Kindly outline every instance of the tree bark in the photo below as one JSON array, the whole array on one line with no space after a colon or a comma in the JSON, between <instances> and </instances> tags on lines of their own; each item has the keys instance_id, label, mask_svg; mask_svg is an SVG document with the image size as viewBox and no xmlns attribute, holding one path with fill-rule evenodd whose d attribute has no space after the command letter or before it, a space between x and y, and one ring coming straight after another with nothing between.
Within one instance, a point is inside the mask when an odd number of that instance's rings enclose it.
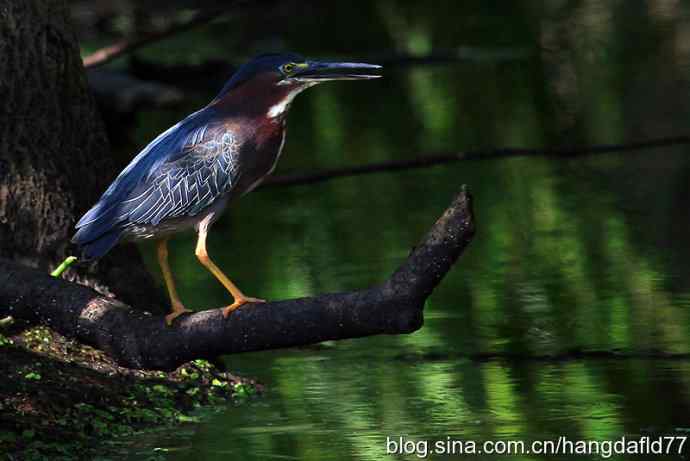
<instances>
[{"instance_id":1,"label":"tree bark","mask_svg":"<svg viewBox=\"0 0 690 461\"><path fill-rule=\"evenodd\" d=\"M0 130L0 256L48 271L65 258L71 250L69 243L75 221L95 202L119 169L108 155L108 144L100 117L88 88L77 42L69 23L64 0L5 0L0 3ZM143 268L135 247L121 247L103 263L71 272L71 277L98 288L105 293L114 292L124 299L140 299L157 305L163 297L150 289L153 281ZM142 268L131 273L132 266Z\"/></svg>"},{"instance_id":2,"label":"tree bark","mask_svg":"<svg viewBox=\"0 0 690 461\"><path fill-rule=\"evenodd\" d=\"M172 327L166 327L163 316L154 316L109 298L105 298L88 288L0 259L0 315L10 315L34 324L47 325L62 334L105 351L121 365L132 368L170 370L192 359L242 352L310 344L328 340L351 338L380 334L400 334L414 331L422 327L424 302L475 235L470 194L463 188L426 236L390 278L380 285L354 292L324 294L319 296L242 306L225 320L219 308L178 317Z\"/></svg>"}]
</instances>

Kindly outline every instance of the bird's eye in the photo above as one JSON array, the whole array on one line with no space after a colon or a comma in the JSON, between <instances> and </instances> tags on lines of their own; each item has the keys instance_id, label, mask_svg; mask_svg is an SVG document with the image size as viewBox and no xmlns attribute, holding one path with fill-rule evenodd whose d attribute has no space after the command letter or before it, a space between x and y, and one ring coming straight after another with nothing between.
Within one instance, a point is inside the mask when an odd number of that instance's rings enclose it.
<instances>
[{"instance_id":1,"label":"bird's eye","mask_svg":"<svg viewBox=\"0 0 690 461\"><path fill-rule=\"evenodd\" d=\"M282 66L282 70L285 74L289 74L293 72L295 70L296 64L292 63L287 63Z\"/></svg>"}]
</instances>

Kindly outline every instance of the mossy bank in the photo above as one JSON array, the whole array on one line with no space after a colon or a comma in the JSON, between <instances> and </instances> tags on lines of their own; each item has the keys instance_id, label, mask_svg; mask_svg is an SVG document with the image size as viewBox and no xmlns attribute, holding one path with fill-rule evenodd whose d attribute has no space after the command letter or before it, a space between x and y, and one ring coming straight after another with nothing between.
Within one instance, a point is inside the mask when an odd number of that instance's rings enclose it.
<instances>
[{"instance_id":1,"label":"mossy bank","mask_svg":"<svg viewBox=\"0 0 690 461\"><path fill-rule=\"evenodd\" d=\"M185 364L172 373L130 370L118 366L102 352L69 340L42 326L9 337L0 334L0 369L4 375L0 385L0 452L8 459L92 459L96 456L107 458L109 442L121 440L150 428L194 423L199 419L193 414L203 406L224 407L228 402L248 399L259 390L255 383L237 378L206 361L199 360Z\"/></svg>"}]
</instances>

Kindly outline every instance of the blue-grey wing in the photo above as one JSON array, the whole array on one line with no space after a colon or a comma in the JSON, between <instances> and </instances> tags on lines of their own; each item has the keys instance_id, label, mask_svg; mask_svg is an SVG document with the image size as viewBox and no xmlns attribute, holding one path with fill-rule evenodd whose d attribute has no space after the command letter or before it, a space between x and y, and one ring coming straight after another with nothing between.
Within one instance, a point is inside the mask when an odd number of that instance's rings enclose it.
<instances>
[{"instance_id":1,"label":"blue-grey wing","mask_svg":"<svg viewBox=\"0 0 690 461\"><path fill-rule=\"evenodd\" d=\"M238 171L236 159L237 151L237 143L234 135L221 127L198 132L190 136L185 154L173 161L160 165L156 172L145 182L141 184L123 204L121 219L128 223L157 225L164 220L174 218L195 216L208 207L217 199L232 189L238 178Z\"/></svg>"},{"instance_id":2,"label":"blue-grey wing","mask_svg":"<svg viewBox=\"0 0 690 461\"><path fill-rule=\"evenodd\" d=\"M118 216L117 209L123 201L127 199L134 189L149 178L152 172L155 172L160 165L178 157L180 153L184 151L183 146L188 138L200 130L205 130L212 114L206 114L206 108L191 115L158 136L141 151L114 180L93 207L84 214L75 227L78 229L90 226L93 230L99 222L106 224Z\"/></svg>"},{"instance_id":3,"label":"blue-grey wing","mask_svg":"<svg viewBox=\"0 0 690 461\"><path fill-rule=\"evenodd\" d=\"M122 171L98 201L76 224L77 231L72 240L82 246L100 240L109 240L109 245L103 245L101 250L92 252L95 257L100 256L118 239L121 232L130 222L155 224L166 218L196 214L211 203L220 194L229 190L236 181L237 171L236 165L237 147L234 136L221 125L214 123L213 108L206 108L191 115L156 138Z\"/></svg>"}]
</instances>

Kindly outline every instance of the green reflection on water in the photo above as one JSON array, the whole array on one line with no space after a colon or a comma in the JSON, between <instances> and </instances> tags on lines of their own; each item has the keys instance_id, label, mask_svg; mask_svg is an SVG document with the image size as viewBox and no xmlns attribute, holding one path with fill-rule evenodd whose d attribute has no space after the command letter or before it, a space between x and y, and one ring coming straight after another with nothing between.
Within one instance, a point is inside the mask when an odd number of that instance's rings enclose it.
<instances>
[{"instance_id":1,"label":"green reflection on water","mask_svg":"<svg viewBox=\"0 0 690 461\"><path fill-rule=\"evenodd\" d=\"M688 211L690 167L686 148L571 159L520 158L466 162L432 169L349 178L309 186L259 190L240 200L213 229L209 241L210 253L249 295L278 299L353 289L379 282L392 272L465 182L473 187L479 230L468 251L427 302L425 328L411 335L353 340L311 348L227 357L232 369L267 383L267 395L209 418L190 437L154 439L151 444L179 447L169 459L383 459L386 436L404 435L417 440L476 439L616 438L623 434L662 433L688 427L690 368L684 360L627 359L554 361L470 361L467 354L493 352L530 355L560 353L574 349L690 352ZM380 51L381 44L416 53L461 46L528 50L523 59L465 61L451 65L415 69L391 67L381 81L323 85L296 99L289 119L289 136L278 173L411 157L421 152L493 146L526 146L612 142L685 132L687 121L687 74L690 52L678 31L688 31L688 5L669 1L671 12L637 2L538 2L523 3L449 2L434 6L379 2L362 10L339 2L316 22L308 17L294 18L285 43L306 53L362 55ZM220 285L195 262L193 235L176 238L171 258L187 307L219 307L230 300ZM181 117L181 113L141 113L137 139L142 144ZM222 54L224 39L213 24L192 37L200 37L192 61ZM347 47L339 43L347 17L360 19L371 40L353 36ZM151 248L143 248L152 271L157 272ZM319 45L308 38L322 31ZM163 59L184 59L168 52Z\"/></svg>"}]
</instances>

